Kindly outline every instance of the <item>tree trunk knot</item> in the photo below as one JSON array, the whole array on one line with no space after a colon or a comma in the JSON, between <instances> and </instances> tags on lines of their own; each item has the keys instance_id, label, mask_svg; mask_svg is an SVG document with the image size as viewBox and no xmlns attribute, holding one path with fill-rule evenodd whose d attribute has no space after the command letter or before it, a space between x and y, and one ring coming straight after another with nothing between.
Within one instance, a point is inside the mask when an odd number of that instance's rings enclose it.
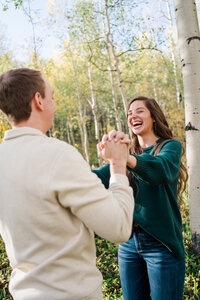
<instances>
[{"instance_id":1,"label":"tree trunk knot","mask_svg":"<svg viewBox=\"0 0 200 300\"><path fill-rule=\"evenodd\" d=\"M188 44L189 45L192 40L196 39L200 40L200 37L198 36L194 36L192 37L191 37L187 39L186 40Z\"/></svg>"},{"instance_id":2,"label":"tree trunk knot","mask_svg":"<svg viewBox=\"0 0 200 300\"><path fill-rule=\"evenodd\" d=\"M185 129L185 131L194 130L195 131L199 131L199 129L195 128L191 123L190 121L186 126Z\"/></svg>"}]
</instances>

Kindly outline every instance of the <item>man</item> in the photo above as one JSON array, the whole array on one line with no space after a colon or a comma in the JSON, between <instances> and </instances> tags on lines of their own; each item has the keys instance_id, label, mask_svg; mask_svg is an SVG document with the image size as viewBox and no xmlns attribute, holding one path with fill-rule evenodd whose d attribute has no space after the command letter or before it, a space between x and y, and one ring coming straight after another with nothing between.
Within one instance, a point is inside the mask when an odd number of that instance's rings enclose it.
<instances>
[{"instance_id":1,"label":"man","mask_svg":"<svg viewBox=\"0 0 200 300\"><path fill-rule=\"evenodd\" d=\"M127 145L111 142L106 143L100 153L110 163L111 175L109 191L105 189L96 175L92 173L89 166L75 148L64 142L46 136L45 133L52 127L55 108L55 103L53 99L53 92L49 84L39 71L23 68L8 71L0 76L0 108L7 116L13 128L5 133L4 140L0 147L0 233L5 243L8 256L13 270L10 281L10 291L15 300L73 300L77 299L98 300L103 298L101 289L102 277L96 266L96 254L94 238L94 232L100 236L114 242L122 242L127 241L131 233L134 203L131 189L125 175L128 152Z\"/></svg>"}]
</instances>

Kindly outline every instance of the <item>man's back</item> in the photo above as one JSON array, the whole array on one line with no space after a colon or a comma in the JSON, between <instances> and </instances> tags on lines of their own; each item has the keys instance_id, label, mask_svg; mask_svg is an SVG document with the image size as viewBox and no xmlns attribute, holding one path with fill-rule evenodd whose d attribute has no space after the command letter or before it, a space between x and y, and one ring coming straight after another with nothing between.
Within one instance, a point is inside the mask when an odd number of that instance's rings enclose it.
<instances>
[{"instance_id":1,"label":"man's back","mask_svg":"<svg viewBox=\"0 0 200 300\"><path fill-rule=\"evenodd\" d=\"M120 187L122 191L118 206L110 191L110 198L95 175L91 173L88 165L77 151L72 146L54 139L48 138L38 130L26 127L22 127L7 132L5 140L0 146L0 231L7 246L6 250L13 270L10 283L10 290L16 300L57 299L89 299L88 295L97 300L96 290L100 289L102 278L96 267L96 252L93 231L107 239L119 242L126 240L131 230L128 227L130 223L125 224L128 213L132 214L133 204L125 200L126 196L130 197L131 189L125 184ZM114 181L110 189L120 197L117 185ZM120 201L122 206L126 207L123 215L120 208ZM119 219L119 225L114 223ZM119 180L126 180L125 176ZM115 217L112 222L113 214Z\"/></svg>"}]
</instances>

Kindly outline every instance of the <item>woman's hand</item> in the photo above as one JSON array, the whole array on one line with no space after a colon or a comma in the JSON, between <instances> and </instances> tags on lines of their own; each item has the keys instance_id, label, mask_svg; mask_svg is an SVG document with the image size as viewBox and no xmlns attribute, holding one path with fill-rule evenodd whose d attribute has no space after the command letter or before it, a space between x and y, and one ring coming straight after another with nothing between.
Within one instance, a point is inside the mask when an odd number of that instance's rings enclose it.
<instances>
[{"instance_id":1,"label":"woman's hand","mask_svg":"<svg viewBox=\"0 0 200 300\"><path fill-rule=\"evenodd\" d=\"M125 132L113 130L111 131L107 134L104 135L102 139L102 142L110 141L114 140L116 142L120 141L120 143L130 145L131 141L128 134L123 133Z\"/></svg>"},{"instance_id":2,"label":"woman's hand","mask_svg":"<svg viewBox=\"0 0 200 300\"><path fill-rule=\"evenodd\" d=\"M113 130L106 134L102 137L102 140L97 146L98 155L105 160L110 163L118 163L123 162L121 163L127 162L128 156L128 151L130 143L131 142L127 134L124 133L120 131Z\"/></svg>"},{"instance_id":3,"label":"woman's hand","mask_svg":"<svg viewBox=\"0 0 200 300\"><path fill-rule=\"evenodd\" d=\"M103 158L105 160L110 163L120 163L118 162L126 163L128 158L128 148L127 144L124 144L119 141L115 141L113 140L109 141L106 137L104 137L105 139L103 139L104 141L97 144L97 149L99 157Z\"/></svg>"},{"instance_id":4,"label":"woman's hand","mask_svg":"<svg viewBox=\"0 0 200 300\"><path fill-rule=\"evenodd\" d=\"M98 156L102 158L109 163L116 162L117 159L119 164L121 160L123 162L125 158L126 159L126 163L129 167L134 168L136 165L137 161L135 157L131 155L129 155L129 149L131 142L128 135L123 132L114 130L113 130L109 132L110 133L104 135L101 142L97 145ZM125 146L126 145L127 146L126 151L127 151L125 154L124 149L123 149L119 147L120 144ZM108 144L111 143L112 141L112 144Z\"/></svg>"}]
</instances>

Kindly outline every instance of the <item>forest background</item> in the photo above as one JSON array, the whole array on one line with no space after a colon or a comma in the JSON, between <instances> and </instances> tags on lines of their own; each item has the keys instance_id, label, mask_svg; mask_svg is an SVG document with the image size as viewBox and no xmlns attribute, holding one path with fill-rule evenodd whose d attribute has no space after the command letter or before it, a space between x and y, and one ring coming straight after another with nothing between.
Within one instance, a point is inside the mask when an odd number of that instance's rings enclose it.
<instances>
[{"instance_id":1,"label":"forest background","mask_svg":"<svg viewBox=\"0 0 200 300\"><path fill-rule=\"evenodd\" d=\"M156 99L164 111L175 138L181 141L185 149L184 94L179 53L177 47L177 41L173 3L169 0L108 0L74 1L54 0L48 1L47 6L48 17L40 18L40 11L34 5L34 0L5 0L0 2L2 12L14 6L25 14L31 27L31 34L29 42L24 41L24 48L27 54L24 59L16 59L14 52L8 48L6 34L2 32L0 36L0 74L11 68L22 67L28 67L40 69L54 89L54 96L57 106L55 117L54 128L48 132L49 136L55 137L74 145L81 153L93 169L103 163L97 158L96 145L103 134L114 128L128 132L126 121L126 108L129 101L136 96L143 95ZM117 261L117 245L96 237L97 253L97 264L103 274L104 280L103 285L104 299L123 299L120 285ZM184 299L200 299L200 259L193 252L190 246L191 242L187 193L185 193L181 205L181 210L183 218L183 228L186 253L186 276L184 292ZM8 284L11 270L2 239L0 239L0 299L12 299L8 291ZM56 53L49 58L43 58L42 51L45 37L44 32L55 35L58 43ZM0 113L0 143L5 131L9 126L4 116Z\"/></svg>"}]
</instances>

